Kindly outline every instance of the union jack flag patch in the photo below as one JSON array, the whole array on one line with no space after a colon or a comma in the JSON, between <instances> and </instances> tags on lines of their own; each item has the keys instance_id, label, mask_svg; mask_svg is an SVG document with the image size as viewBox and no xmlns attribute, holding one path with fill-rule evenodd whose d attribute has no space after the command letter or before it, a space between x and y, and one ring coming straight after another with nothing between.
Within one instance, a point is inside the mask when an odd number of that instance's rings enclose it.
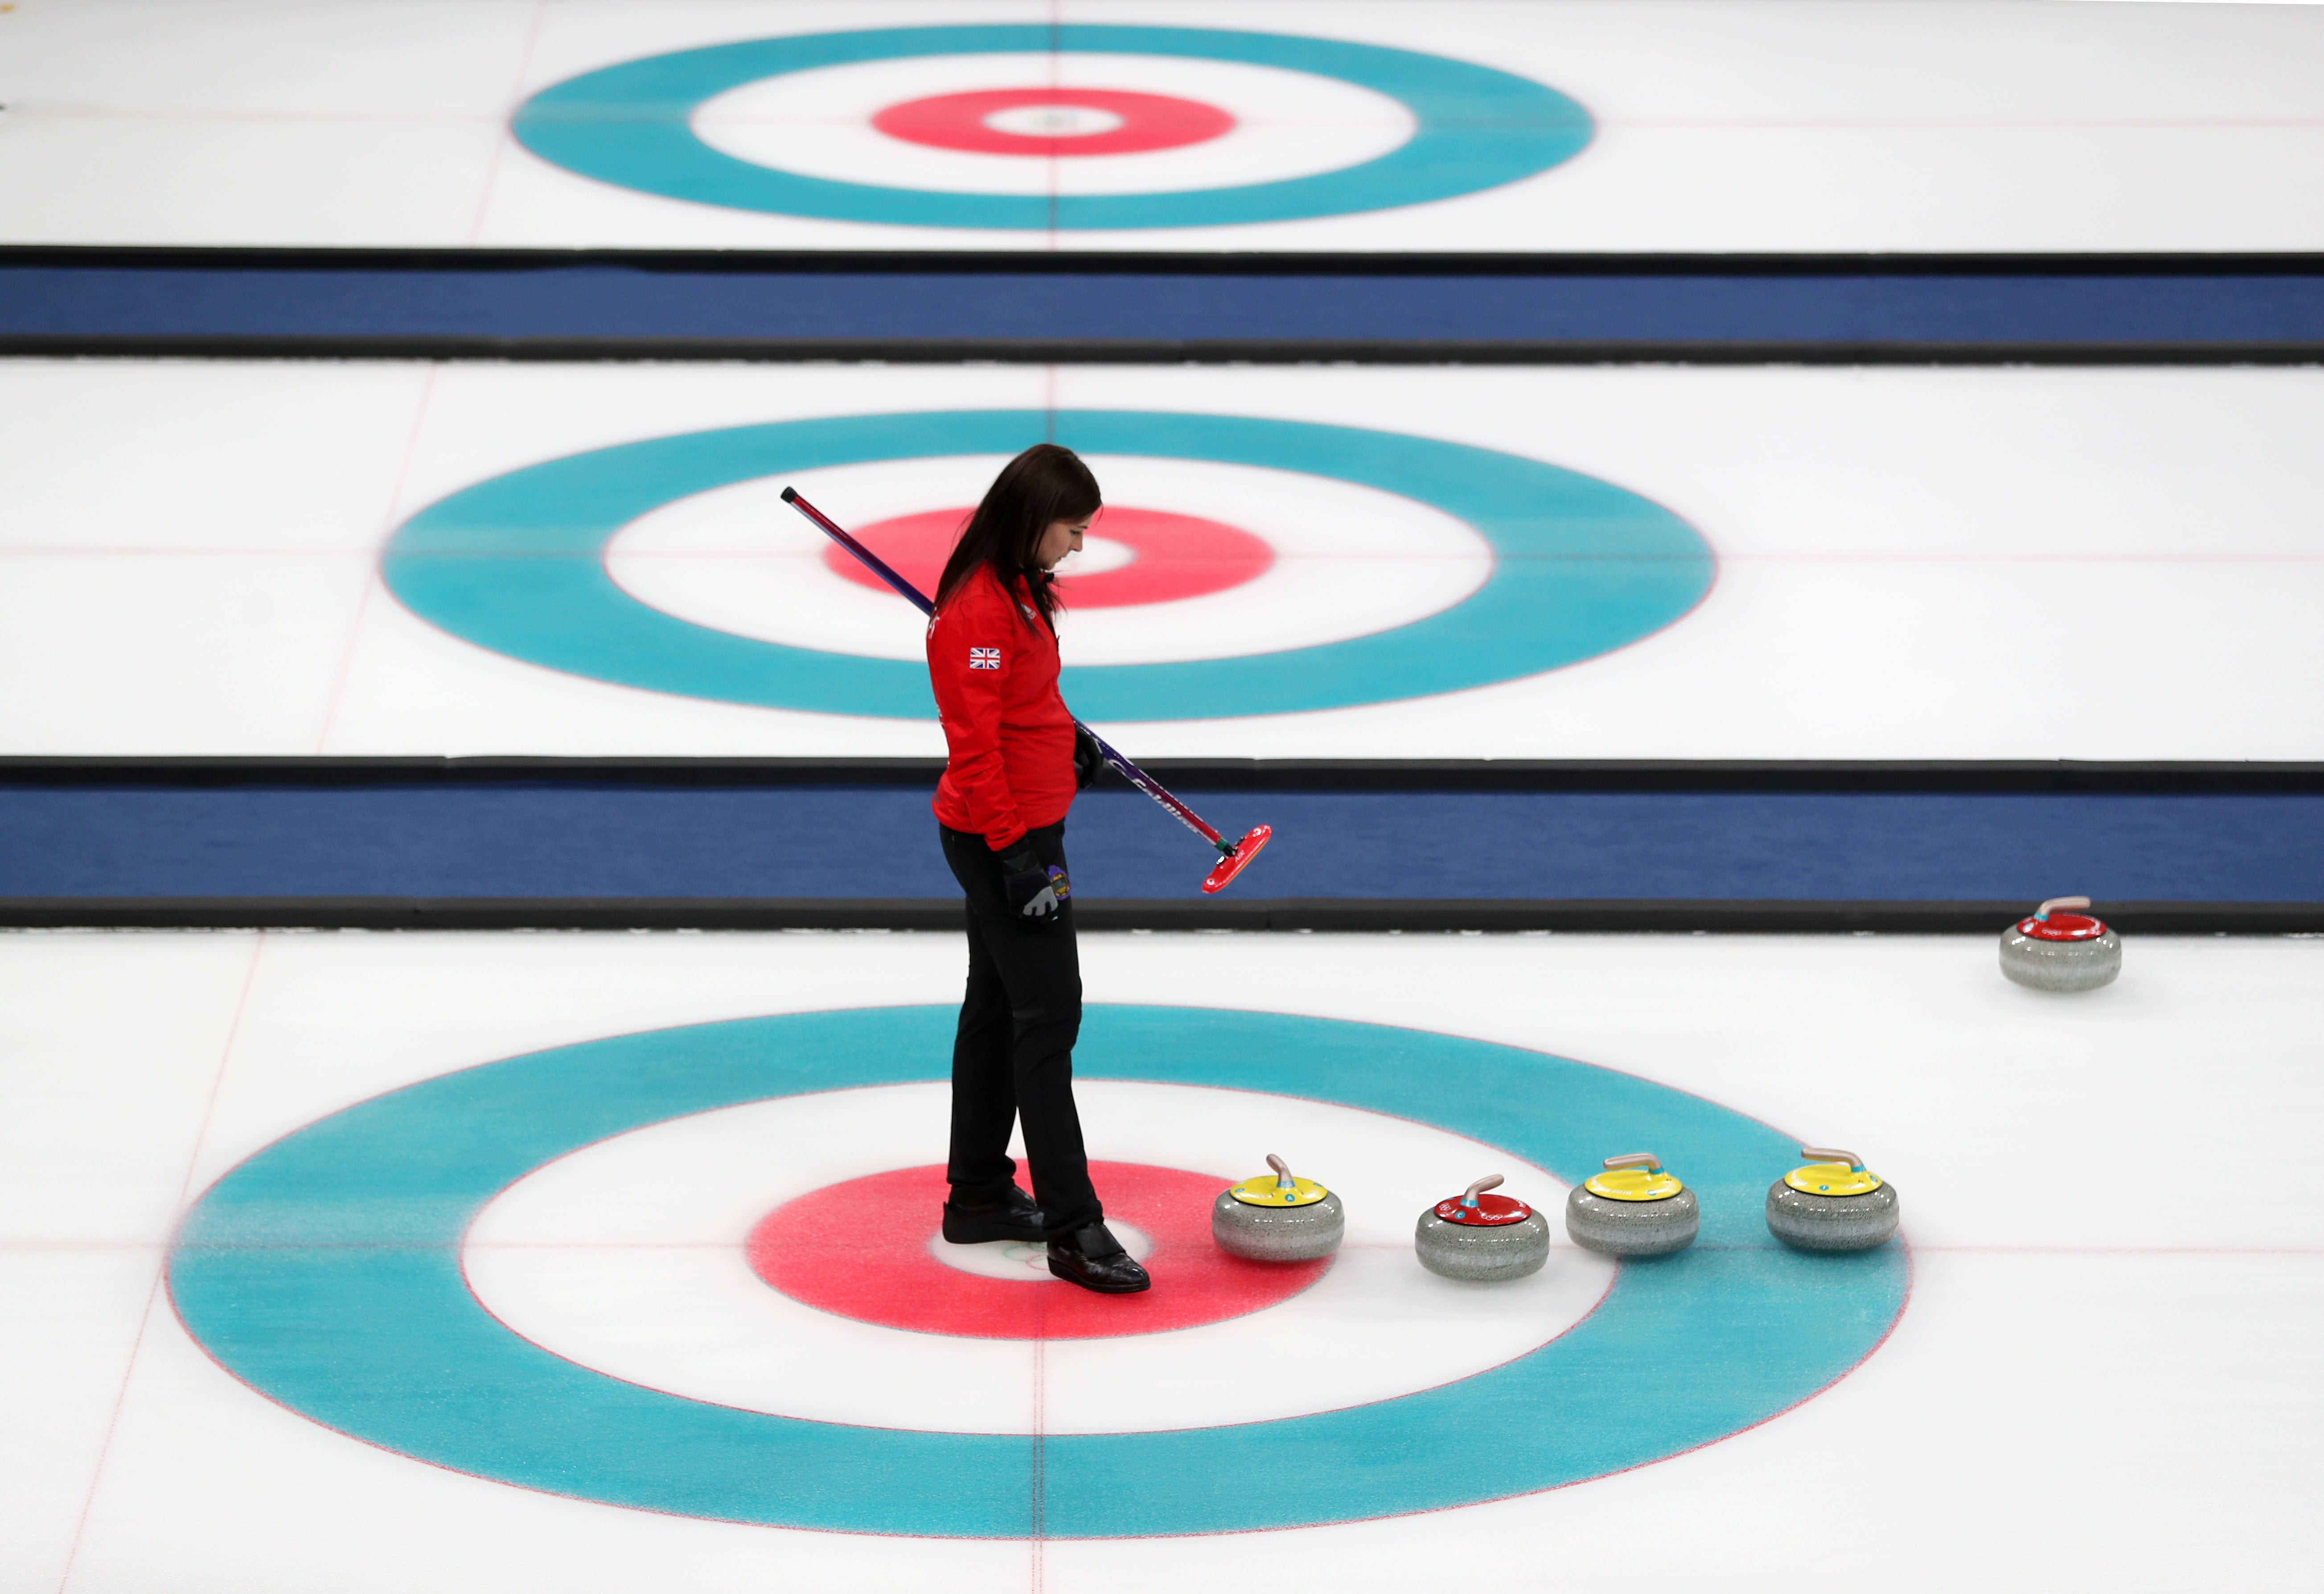
<instances>
[{"instance_id":1,"label":"union jack flag patch","mask_svg":"<svg viewBox=\"0 0 2324 1594\"><path fill-rule=\"evenodd\" d=\"M969 650L969 668L975 669L999 670L1001 667L1001 650L997 648L979 648L972 647Z\"/></svg>"}]
</instances>

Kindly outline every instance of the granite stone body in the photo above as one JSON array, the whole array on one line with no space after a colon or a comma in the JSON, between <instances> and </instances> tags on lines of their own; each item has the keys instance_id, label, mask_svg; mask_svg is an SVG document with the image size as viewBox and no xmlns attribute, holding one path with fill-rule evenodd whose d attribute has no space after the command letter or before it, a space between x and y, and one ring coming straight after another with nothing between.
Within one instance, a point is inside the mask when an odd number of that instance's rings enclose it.
<instances>
[{"instance_id":1,"label":"granite stone body","mask_svg":"<svg viewBox=\"0 0 2324 1594\"><path fill-rule=\"evenodd\" d=\"M1886 1241L1896 1232L1901 1217L1899 1202L1893 1186L1885 1184L1862 1194L1830 1196L1798 1191L1780 1178L1770 1186L1766 1205L1766 1226L1776 1238L1797 1248L1818 1251L1853 1251L1871 1248Z\"/></svg>"},{"instance_id":2,"label":"granite stone body","mask_svg":"<svg viewBox=\"0 0 2324 1594\"><path fill-rule=\"evenodd\" d=\"M1222 1192L1213 1208L1213 1233L1217 1245L1231 1255L1263 1262L1310 1261L1333 1255L1344 1234L1344 1208L1336 1193L1326 1194L1323 1201L1301 1207L1257 1206L1237 1201L1231 1192Z\"/></svg>"},{"instance_id":3,"label":"granite stone body","mask_svg":"<svg viewBox=\"0 0 2324 1594\"><path fill-rule=\"evenodd\" d=\"M2067 992L2094 990L2114 981L2121 969L2121 943L2111 927L2091 939L2077 941L2048 940L2027 935L2014 924L2001 937L1999 956L2003 973L2014 982L2036 990Z\"/></svg>"},{"instance_id":4,"label":"granite stone body","mask_svg":"<svg viewBox=\"0 0 2324 1594\"><path fill-rule=\"evenodd\" d=\"M1455 1224L1438 1218L1432 1207L1419 1217L1416 1233L1416 1252L1423 1267L1444 1277L1471 1282L1495 1282L1524 1277L1540 1270L1548 1259L1552 1235L1546 1219L1536 1210L1518 1222L1495 1225Z\"/></svg>"},{"instance_id":5,"label":"granite stone body","mask_svg":"<svg viewBox=\"0 0 2324 1594\"><path fill-rule=\"evenodd\" d=\"M1663 1199L1640 1202L1618 1201L1600 1196L1577 1184L1570 1192L1566 1206L1566 1226L1574 1243L1592 1251L1619 1257L1651 1257L1674 1253L1692 1244L1700 1230L1700 1208L1694 1191L1687 1188Z\"/></svg>"}]
</instances>

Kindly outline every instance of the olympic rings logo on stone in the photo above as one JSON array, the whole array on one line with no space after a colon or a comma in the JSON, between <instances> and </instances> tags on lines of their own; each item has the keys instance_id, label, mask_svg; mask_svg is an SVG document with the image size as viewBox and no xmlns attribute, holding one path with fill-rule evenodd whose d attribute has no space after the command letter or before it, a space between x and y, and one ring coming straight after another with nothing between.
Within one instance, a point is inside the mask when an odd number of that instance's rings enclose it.
<instances>
[{"instance_id":1,"label":"olympic rings logo on stone","mask_svg":"<svg viewBox=\"0 0 2324 1594\"><path fill-rule=\"evenodd\" d=\"M607 575L602 551L626 523L662 504L710 489L818 467L956 455L1011 455L1044 434L1081 452L1188 459L1306 472L1416 499L1469 524L1491 548L1494 567L1483 585L1454 605L1395 629L1317 645L1222 659L1065 668L1062 688L1078 715L1101 723L1255 715L1365 705L1487 686L1575 664L1637 640L1681 619L1710 591L1716 563L1704 539L1674 512L1611 484L1520 456L1410 435L1313 423L1177 412L993 410L835 417L730 428L618 445L518 469L451 494L410 518L391 539L382 566L389 587L411 612L452 634L515 659L622 686L735 704L877 717L931 719L934 705L922 663L788 646L701 626L639 603Z\"/></svg>"},{"instance_id":2,"label":"olympic rings logo on stone","mask_svg":"<svg viewBox=\"0 0 2324 1594\"><path fill-rule=\"evenodd\" d=\"M1010 1538L1176 1535L1315 1525L1443 1508L1557 1488L1664 1460L1771 1419L1842 1377L1879 1346L1905 1305L1910 1265L1900 1246L1839 1256L1793 1252L1760 1228L1764 1185L1797 1143L1728 1108L1637 1077L1512 1046L1344 1020L1231 1010L1095 1006L1084 1029L1094 1077L1272 1092L1388 1114L1472 1137L1579 1182L1611 1147L1652 1143L1702 1195L1701 1241L1672 1258L1624 1261L1599 1309L1536 1350L1454 1383L1335 1411L1208 1428L1040 1435L913 1431L772 1415L672 1396L576 1365L503 1328L463 1280L462 1238L485 1205L529 1172L613 1136L687 1116L788 1096L941 1079L955 1015L950 1008L906 1007L736 1019L594 1040L468 1068L388 1092L301 1128L235 1166L202 1196L174 1241L167 1278L189 1332L235 1377L309 1419L388 1450L482 1478L606 1504L742 1523L896 1534ZM1246 1489L1255 1456L1296 1457Z\"/></svg>"},{"instance_id":3,"label":"olympic rings logo on stone","mask_svg":"<svg viewBox=\"0 0 2324 1594\"><path fill-rule=\"evenodd\" d=\"M1183 227L1272 222L1381 210L1474 193L1532 177L1579 154L1594 134L1590 114L1570 97L1532 79L1449 58L1342 41L1209 29L1075 24L942 26L872 30L761 39L669 53L591 71L540 91L517 110L512 130L533 154L581 175L632 190L731 208L831 220L927 226L1032 231ZM704 102L749 83L812 69L915 57L1057 51L1175 57L1305 71L1370 89L1402 103L1416 123L1412 137L1384 155L1338 170L1243 185L1164 192L1053 196L964 193L847 182L759 165L714 149L696 134L691 119Z\"/></svg>"}]
</instances>

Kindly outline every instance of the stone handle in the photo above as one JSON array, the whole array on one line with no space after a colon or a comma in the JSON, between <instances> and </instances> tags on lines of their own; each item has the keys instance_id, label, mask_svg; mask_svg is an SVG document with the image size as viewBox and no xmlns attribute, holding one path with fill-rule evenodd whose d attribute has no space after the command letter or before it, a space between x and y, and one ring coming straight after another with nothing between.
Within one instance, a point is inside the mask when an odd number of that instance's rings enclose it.
<instances>
[{"instance_id":1,"label":"stone handle","mask_svg":"<svg viewBox=\"0 0 2324 1594\"><path fill-rule=\"evenodd\" d=\"M1605 1158L1602 1166L1609 1171L1631 1167L1642 1167L1651 1172L1660 1170L1662 1166L1657 1157L1650 1153L1642 1152Z\"/></svg>"},{"instance_id":2,"label":"stone handle","mask_svg":"<svg viewBox=\"0 0 2324 1594\"><path fill-rule=\"evenodd\" d=\"M1500 1185L1503 1182L1503 1175L1498 1173L1486 1175L1474 1182L1468 1187L1462 1199L1462 1207L1474 1210L1478 1205L1478 1197L1480 1193Z\"/></svg>"},{"instance_id":3,"label":"stone handle","mask_svg":"<svg viewBox=\"0 0 2324 1594\"><path fill-rule=\"evenodd\" d=\"M1812 1162L1840 1162L1848 1165L1852 1171L1861 1171L1864 1166L1863 1161L1851 1152L1838 1149L1801 1147L1800 1156ZM2066 899L2070 902L2087 899Z\"/></svg>"},{"instance_id":4,"label":"stone handle","mask_svg":"<svg viewBox=\"0 0 2324 1594\"><path fill-rule=\"evenodd\" d=\"M1278 1189L1288 1191L1294 1189L1295 1182L1286 1164L1278 1155L1269 1153L1266 1158L1268 1165L1277 1174Z\"/></svg>"},{"instance_id":5,"label":"stone handle","mask_svg":"<svg viewBox=\"0 0 2324 1594\"><path fill-rule=\"evenodd\" d=\"M2092 903L2087 896L2070 896L2044 900L2038 908L2034 917L2038 920L2046 921L2052 909L2062 908L2077 909L2089 908Z\"/></svg>"}]
</instances>

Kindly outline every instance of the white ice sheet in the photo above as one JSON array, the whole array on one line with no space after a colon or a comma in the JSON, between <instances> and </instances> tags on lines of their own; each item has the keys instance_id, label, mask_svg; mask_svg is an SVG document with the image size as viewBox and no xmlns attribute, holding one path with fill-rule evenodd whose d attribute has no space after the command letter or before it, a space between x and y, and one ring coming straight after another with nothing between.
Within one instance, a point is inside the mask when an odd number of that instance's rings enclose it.
<instances>
[{"instance_id":1,"label":"white ice sheet","mask_svg":"<svg viewBox=\"0 0 2324 1594\"><path fill-rule=\"evenodd\" d=\"M1867 1587L1924 1590L2295 1585L2306 1562L2324 1359L2307 1326L2324 1305L2324 1221L2306 1201L2253 1202L2223 1239L2217 1186L2260 1169L2290 1191L2316 1182L2324 1099L2313 1015L2324 991L2324 942L2133 939L2120 983L2086 998L2045 998L2004 982L1984 937L1088 936L1083 947L1092 1000L1239 1006L1410 1025L1560 1053L1695 1092L1798 1134L1861 1149L1902 1192L1916 1276L1912 1301L1888 1344L1825 1395L1753 1431L1652 1467L1548 1494L1386 1522L1189 1540L1046 1543L917 1541L739 1527L557 1499L441 1471L336 1435L257 1397L200 1354L148 1289L182 1198L284 1131L377 1092L513 1053L600 1035L760 1012L947 1000L957 996L961 948L945 935L24 935L0 937L7 1100L5 1379L13 1422L0 1430L0 1587L81 1591L123 1589L870 1587L1088 1592L1274 1582L1426 1594L1478 1587L1661 1585L1791 1590L1803 1565L1840 1563ZM190 1102L164 1132L113 1138L156 1102ZM23 1148L45 1144L85 1149L33 1164Z\"/></svg>"},{"instance_id":2,"label":"white ice sheet","mask_svg":"<svg viewBox=\"0 0 2324 1594\"><path fill-rule=\"evenodd\" d=\"M1408 432L1525 455L1599 476L1683 515L1715 550L1719 580L1692 614L1626 649L1557 671L1442 696L1316 713L1119 726L1132 756L2324 759L2324 539L2315 438L2324 431L2324 375L2303 370L1429 369L535 365L0 362L0 746L14 753L936 755L936 725L741 706L650 693L547 670L452 638L402 610L374 576L375 555L395 524L445 494L530 463L642 438L801 416L981 407L1133 408L1282 418ZM1451 601L1474 578L1465 531L1432 509L1277 473L1240 496L1232 470L1144 462L1122 482L1144 507L1236 520L1296 555L1247 588L1173 604L1068 616L1065 659L1206 657L1354 634ZM615 576L650 566L654 601L700 621L822 648L842 619L861 628L862 653L912 658L922 623L909 607L832 575L811 539L752 487L649 515L616 544ZM938 481L921 465L801 474L800 488L846 521L973 502L987 461ZM1323 520L1364 531L1339 552L1314 534ZM750 594L789 582L798 592L757 608Z\"/></svg>"},{"instance_id":3,"label":"white ice sheet","mask_svg":"<svg viewBox=\"0 0 2324 1594\"><path fill-rule=\"evenodd\" d=\"M2304 250L2324 242L2324 14L2300 5L2052 5L2026 0L993 0L966 8L952 0L611 0L550 5L540 0L80 0L20 6L0 17L0 239L40 243L705 247L1652 251ZM1578 159L1510 186L1397 211L1244 226L1057 235L833 222L744 213L616 189L549 165L514 145L505 123L530 93L578 73L663 51L778 34L881 26L1056 21L1230 28L1337 37L1479 61L1547 82L1589 108L1597 137ZM1323 112L1237 158L1241 176L1360 158L1362 143ZM855 161L861 181L913 170L910 149L856 149L819 143L818 161ZM1172 62L1175 92L1234 101L1231 72ZM1165 154L1178 182L1220 182L1200 148ZM944 187L963 158L926 152L924 181Z\"/></svg>"}]
</instances>

